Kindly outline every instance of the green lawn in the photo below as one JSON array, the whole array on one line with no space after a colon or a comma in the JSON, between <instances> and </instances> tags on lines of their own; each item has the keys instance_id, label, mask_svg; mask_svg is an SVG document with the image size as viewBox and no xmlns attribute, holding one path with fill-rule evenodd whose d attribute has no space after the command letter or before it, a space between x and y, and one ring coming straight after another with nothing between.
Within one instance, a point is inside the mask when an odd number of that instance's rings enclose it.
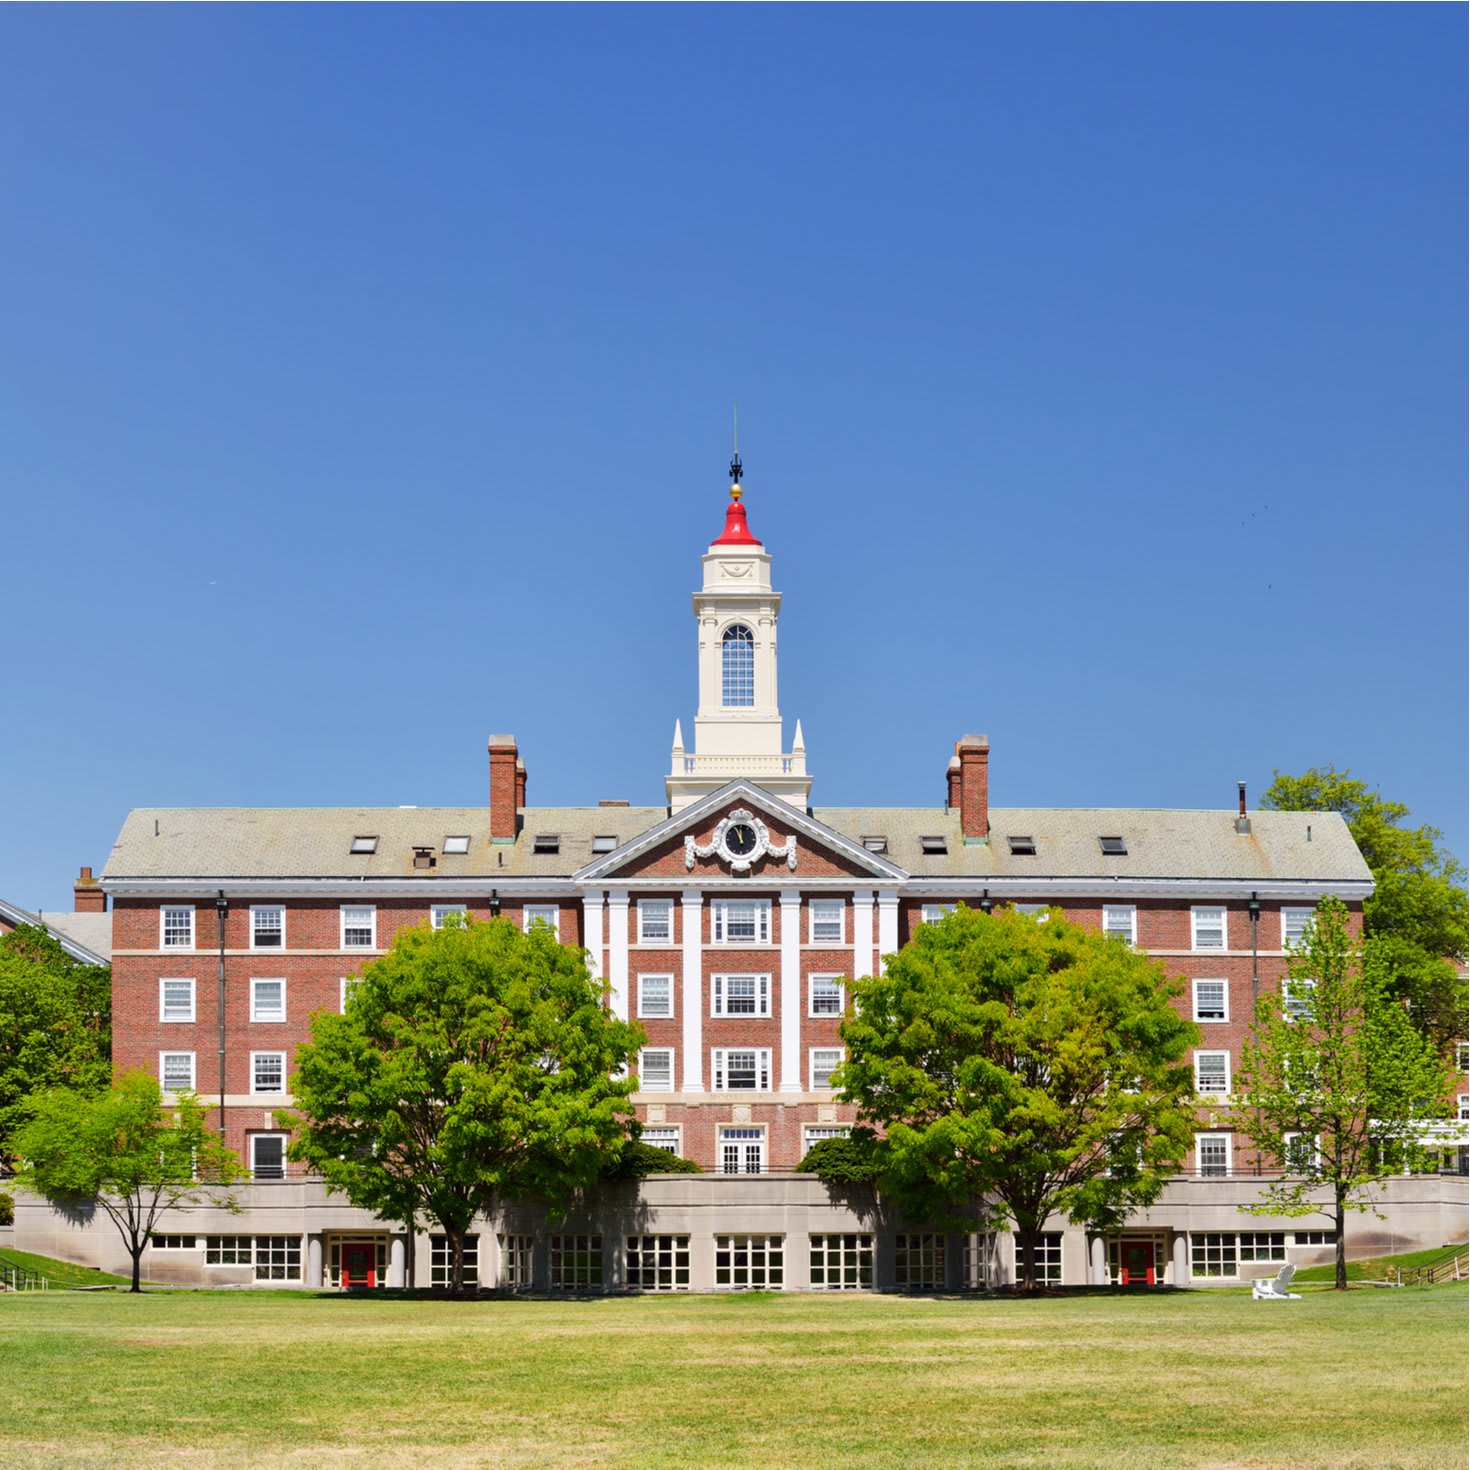
<instances>
[{"instance_id":1,"label":"green lawn","mask_svg":"<svg viewBox=\"0 0 1470 1470\"><path fill-rule=\"evenodd\" d=\"M1310 1294L1298 1303L1257 1303L1234 1291L989 1300L758 1296L477 1302L328 1298L281 1293L37 1294L0 1298L0 1463L6 1466L231 1467L623 1467L1018 1467L1126 1470L1464 1470L1464 1368L1467 1292L1450 1288Z\"/></svg>"},{"instance_id":2,"label":"green lawn","mask_svg":"<svg viewBox=\"0 0 1470 1470\"><path fill-rule=\"evenodd\" d=\"M14 1267L46 1278L52 1288L73 1288L106 1285L130 1284L130 1278L115 1275L93 1268L74 1264L49 1257L7 1248L0 1248L0 1267L9 1268Z\"/></svg>"},{"instance_id":3,"label":"green lawn","mask_svg":"<svg viewBox=\"0 0 1470 1470\"><path fill-rule=\"evenodd\" d=\"M1464 1246L1436 1248L1408 1253L1347 1262L1348 1281L1396 1281L1396 1269L1403 1271L1405 1278L1415 1268L1445 1261L1465 1250ZM1294 1283L1335 1282L1335 1265L1328 1264L1302 1268L1295 1274Z\"/></svg>"}]
</instances>

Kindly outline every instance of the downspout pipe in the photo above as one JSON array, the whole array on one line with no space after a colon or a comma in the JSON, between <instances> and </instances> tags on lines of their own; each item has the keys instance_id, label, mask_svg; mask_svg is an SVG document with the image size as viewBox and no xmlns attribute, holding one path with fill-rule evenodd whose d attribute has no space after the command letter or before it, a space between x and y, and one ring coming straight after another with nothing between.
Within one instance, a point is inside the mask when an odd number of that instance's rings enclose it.
<instances>
[{"instance_id":1,"label":"downspout pipe","mask_svg":"<svg viewBox=\"0 0 1470 1470\"><path fill-rule=\"evenodd\" d=\"M222 1140L225 1135L226 1091L226 1000L225 995L226 973L226 922L228 904L224 891L219 890L215 904L218 925L218 1046L219 1108L219 1131Z\"/></svg>"}]
</instances>

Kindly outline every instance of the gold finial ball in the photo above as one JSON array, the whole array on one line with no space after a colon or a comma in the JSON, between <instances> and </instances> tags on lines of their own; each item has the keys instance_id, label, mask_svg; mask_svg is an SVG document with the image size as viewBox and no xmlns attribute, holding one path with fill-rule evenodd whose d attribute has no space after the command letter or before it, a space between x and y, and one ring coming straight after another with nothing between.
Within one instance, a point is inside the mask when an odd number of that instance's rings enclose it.
<instances>
[{"instance_id":1,"label":"gold finial ball","mask_svg":"<svg viewBox=\"0 0 1470 1470\"><path fill-rule=\"evenodd\" d=\"M742 497L743 491L740 482L736 481L731 483L730 492L732 500L739 501Z\"/></svg>"}]
</instances>

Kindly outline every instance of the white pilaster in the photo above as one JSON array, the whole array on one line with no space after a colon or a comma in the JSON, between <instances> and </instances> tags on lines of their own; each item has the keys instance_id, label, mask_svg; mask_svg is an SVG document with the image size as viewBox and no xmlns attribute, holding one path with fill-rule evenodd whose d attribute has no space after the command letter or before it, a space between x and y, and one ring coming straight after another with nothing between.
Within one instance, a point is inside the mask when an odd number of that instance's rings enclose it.
<instances>
[{"instance_id":1,"label":"white pilaster","mask_svg":"<svg viewBox=\"0 0 1470 1470\"><path fill-rule=\"evenodd\" d=\"M878 890L878 945L881 965L881 956L896 952L898 948L898 896L896 890Z\"/></svg>"},{"instance_id":2,"label":"white pilaster","mask_svg":"<svg viewBox=\"0 0 1470 1470\"><path fill-rule=\"evenodd\" d=\"M401 1234L390 1235L388 1259L387 1284L389 1290L403 1290L406 1283L406 1237Z\"/></svg>"},{"instance_id":3,"label":"white pilaster","mask_svg":"<svg viewBox=\"0 0 1470 1470\"><path fill-rule=\"evenodd\" d=\"M703 895L700 890L685 890L681 894L683 977L682 991L683 1039L683 1092L702 1093L703 1008L704 1004L702 966L702 917Z\"/></svg>"},{"instance_id":4,"label":"white pilaster","mask_svg":"<svg viewBox=\"0 0 1470 1470\"><path fill-rule=\"evenodd\" d=\"M854 979L866 978L872 974L874 942L873 929L873 892L860 890L853 895L853 913Z\"/></svg>"},{"instance_id":5,"label":"white pilaster","mask_svg":"<svg viewBox=\"0 0 1470 1470\"><path fill-rule=\"evenodd\" d=\"M583 926L584 944L589 954L589 970L594 979L602 980L604 965L604 947L603 906L606 893L600 889L583 895Z\"/></svg>"},{"instance_id":6,"label":"white pilaster","mask_svg":"<svg viewBox=\"0 0 1470 1470\"><path fill-rule=\"evenodd\" d=\"M627 1020L629 1015L628 934L629 895L626 890L611 890L608 894L608 954L609 1008L612 1015L619 1020Z\"/></svg>"},{"instance_id":7,"label":"white pilaster","mask_svg":"<svg viewBox=\"0 0 1470 1470\"><path fill-rule=\"evenodd\" d=\"M801 900L799 891L784 889L780 892L781 926L780 954L781 966L780 1028L781 1043L780 1088L781 1092L800 1092L804 1090L803 1065L800 1042L801 986L800 966Z\"/></svg>"}]
</instances>

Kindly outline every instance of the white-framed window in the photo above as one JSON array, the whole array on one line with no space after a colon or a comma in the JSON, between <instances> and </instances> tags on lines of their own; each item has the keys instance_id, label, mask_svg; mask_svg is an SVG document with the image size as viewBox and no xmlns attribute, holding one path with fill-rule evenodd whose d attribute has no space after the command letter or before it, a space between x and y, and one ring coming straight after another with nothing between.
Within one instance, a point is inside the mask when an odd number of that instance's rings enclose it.
<instances>
[{"instance_id":1,"label":"white-framed window","mask_svg":"<svg viewBox=\"0 0 1470 1470\"><path fill-rule=\"evenodd\" d=\"M643 1126L640 1136L642 1142L652 1147L661 1149L675 1156L679 1156L681 1149L680 1127L676 1126L658 1126L654 1127Z\"/></svg>"},{"instance_id":2,"label":"white-framed window","mask_svg":"<svg viewBox=\"0 0 1470 1470\"><path fill-rule=\"evenodd\" d=\"M556 1291L598 1291L602 1289L604 1277L603 1242L602 1235L582 1234L554 1234L551 1238L551 1290Z\"/></svg>"},{"instance_id":3,"label":"white-framed window","mask_svg":"<svg viewBox=\"0 0 1470 1470\"><path fill-rule=\"evenodd\" d=\"M345 1014L348 999L353 990L361 981L361 976L354 975L342 977L340 981L339 1011Z\"/></svg>"},{"instance_id":4,"label":"white-framed window","mask_svg":"<svg viewBox=\"0 0 1470 1470\"><path fill-rule=\"evenodd\" d=\"M811 1290L827 1291L872 1289L873 1283L873 1236L867 1233L810 1234L809 1238Z\"/></svg>"},{"instance_id":5,"label":"white-framed window","mask_svg":"<svg viewBox=\"0 0 1470 1470\"><path fill-rule=\"evenodd\" d=\"M715 1017L769 1017L771 1013L771 977L767 974L716 974L711 977L711 1015Z\"/></svg>"},{"instance_id":6,"label":"white-framed window","mask_svg":"<svg viewBox=\"0 0 1470 1470\"><path fill-rule=\"evenodd\" d=\"M179 1234L149 1234L149 1246L156 1250L194 1250L198 1248L198 1236Z\"/></svg>"},{"instance_id":7,"label":"white-framed window","mask_svg":"<svg viewBox=\"0 0 1470 1470\"><path fill-rule=\"evenodd\" d=\"M1218 906L1193 906L1191 912L1192 948L1196 951L1224 951L1227 947L1226 908Z\"/></svg>"},{"instance_id":8,"label":"white-framed window","mask_svg":"<svg viewBox=\"0 0 1470 1470\"><path fill-rule=\"evenodd\" d=\"M252 978L250 984L250 1018L252 1022L284 1022L286 1018L286 979L268 978Z\"/></svg>"},{"instance_id":9,"label":"white-framed window","mask_svg":"<svg viewBox=\"0 0 1470 1470\"><path fill-rule=\"evenodd\" d=\"M430 1288L447 1288L451 1283L451 1252L448 1237L444 1235L430 1235ZM462 1241L462 1273L464 1286L478 1286L478 1235L466 1235Z\"/></svg>"},{"instance_id":10,"label":"white-framed window","mask_svg":"<svg viewBox=\"0 0 1470 1470\"><path fill-rule=\"evenodd\" d=\"M1455 1063L1456 1071L1462 1074L1470 1073L1470 1041L1457 1041L1455 1045Z\"/></svg>"},{"instance_id":11,"label":"white-framed window","mask_svg":"<svg viewBox=\"0 0 1470 1470\"><path fill-rule=\"evenodd\" d=\"M501 1233L499 1237L501 1252L501 1263L500 1288L514 1291L530 1290L533 1285L533 1237L528 1234Z\"/></svg>"},{"instance_id":12,"label":"white-framed window","mask_svg":"<svg viewBox=\"0 0 1470 1470\"><path fill-rule=\"evenodd\" d=\"M1195 1137L1196 1169L1199 1178L1225 1178L1231 1175L1232 1147L1231 1135L1227 1133L1197 1133Z\"/></svg>"},{"instance_id":13,"label":"white-framed window","mask_svg":"<svg viewBox=\"0 0 1470 1470\"><path fill-rule=\"evenodd\" d=\"M1282 948L1299 947L1306 942L1309 930L1315 918L1315 909L1308 907L1284 907L1281 911L1282 935Z\"/></svg>"},{"instance_id":14,"label":"white-framed window","mask_svg":"<svg viewBox=\"0 0 1470 1470\"><path fill-rule=\"evenodd\" d=\"M638 943L646 945L661 945L671 943L673 938L672 900L665 898L640 898L637 903L638 927Z\"/></svg>"},{"instance_id":15,"label":"white-framed window","mask_svg":"<svg viewBox=\"0 0 1470 1470\"><path fill-rule=\"evenodd\" d=\"M160 946L165 949L193 949L195 942L194 920L195 910L193 905L166 905L161 908L160 931Z\"/></svg>"},{"instance_id":16,"label":"white-framed window","mask_svg":"<svg viewBox=\"0 0 1470 1470\"><path fill-rule=\"evenodd\" d=\"M1291 1243L1296 1246L1309 1246L1314 1247L1331 1246L1336 1244L1337 1234L1335 1228L1326 1230L1298 1230L1293 1232Z\"/></svg>"},{"instance_id":17,"label":"white-framed window","mask_svg":"<svg viewBox=\"0 0 1470 1470\"><path fill-rule=\"evenodd\" d=\"M771 1050L767 1048L716 1048L711 1051L713 1089L717 1091L738 1090L769 1091L770 1085Z\"/></svg>"},{"instance_id":18,"label":"white-framed window","mask_svg":"<svg viewBox=\"0 0 1470 1470\"><path fill-rule=\"evenodd\" d=\"M625 1268L628 1288L646 1291L686 1291L690 1289L690 1264L689 1235L635 1235L626 1237Z\"/></svg>"},{"instance_id":19,"label":"white-framed window","mask_svg":"<svg viewBox=\"0 0 1470 1470\"><path fill-rule=\"evenodd\" d=\"M297 1235L254 1236L254 1275L256 1280L296 1281L301 1279L301 1237Z\"/></svg>"},{"instance_id":20,"label":"white-framed window","mask_svg":"<svg viewBox=\"0 0 1470 1470\"><path fill-rule=\"evenodd\" d=\"M837 1017L842 1015L845 1007L845 977L841 975L814 975L808 979L809 1005L809 1016L814 1017L830 1016Z\"/></svg>"},{"instance_id":21,"label":"white-framed window","mask_svg":"<svg viewBox=\"0 0 1470 1470\"><path fill-rule=\"evenodd\" d=\"M251 1265L253 1260L252 1237L245 1235L206 1235L206 1265Z\"/></svg>"},{"instance_id":22,"label":"white-framed window","mask_svg":"<svg viewBox=\"0 0 1470 1470\"><path fill-rule=\"evenodd\" d=\"M809 1048L810 1089L814 1091L831 1090L831 1075L843 1061L843 1050L840 1046L833 1048Z\"/></svg>"},{"instance_id":23,"label":"white-framed window","mask_svg":"<svg viewBox=\"0 0 1470 1470\"><path fill-rule=\"evenodd\" d=\"M1062 1232L1041 1232L1035 1244L1034 1259L1037 1282L1043 1285L1059 1285L1063 1284L1062 1265ZM1022 1253L1019 1238L1012 1234L1014 1257L1013 1266L1016 1280L1020 1278L1022 1266Z\"/></svg>"},{"instance_id":24,"label":"white-framed window","mask_svg":"<svg viewBox=\"0 0 1470 1470\"><path fill-rule=\"evenodd\" d=\"M721 638L722 702L723 707L754 707L755 666L753 633L749 627L738 623L725 628Z\"/></svg>"},{"instance_id":25,"label":"white-framed window","mask_svg":"<svg viewBox=\"0 0 1470 1470\"><path fill-rule=\"evenodd\" d=\"M784 1283L784 1237L780 1235L716 1235L715 1240L715 1289L742 1290L781 1290Z\"/></svg>"},{"instance_id":26,"label":"white-framed window","mask_svg":"<svg viewBox=\"0 0 1470 1470\"><path fill-rule=\"evenodd\" d=\"M1298 1132L1288 1132L1283 1136L1284 1150L1283 1164L1288 1174L1306 1174L1315 1170L1320 1164L1320 1139L1314 1135Z\"/></svg>"},{"instance_id":27,"label":"white-framed window","mask_svg":"<svg viewBox=\"0 0 1470 1470\"><path fill-rule=\"evenodd\" d=\"M1313 993L1315 989L1315 981L1308 979L1299 979L1284 978L1281 983L1282 1012L1285 1019L1294 1021L1311 1018L1313 1011Z\"/></svg>"},{"instance_id":28,"label":"white-framed window","mask_svg":"<svg viewBox=\"0 0 1470 1470\"><path fill-rule=\"evenodd\" d=\"M432 929L439 930L443 928L447 917L452 914L463 915L467 920L468 914L467 904L462 903L454 904L435 904L430 906L430 921Z\"/></svg>"},{"instance_id":29,"label":"white-framed window","mask_svg":"<svg viewBox=\"0 0 1470 1470\"><path fill-rule=\"evenodd\" d=\"M195 980L191 978L161 978L159 982L160 992L160 1021L167 1023L191 1023L196 1019L195 1002Z\"/></svg>"},{"instance_id":30,"label":"white-framed window","mask_svg":"<svg viewBox=\"0 0 1470 1470\"><path fill-rule=\"evenodd\" d=\"M251 949L281 949L285 947L285 909L283 905L251 905Z\"/></svg>"},{"instance_id":31,"label":"white-framed window","mask_svg":"<svg viewBox=\"0 0 1470 1470\"><path fill-rule=\"evenodd\" d=\"M250 1137L250 1156L252 1177L257 1180L280 1180L286 1178L286 1135L282 1133L256 1133Z\"/></svg>"},{"instance_id":32,"label":"white-framed window","mask_svg":"<svg viewBox=\"0 0 1470 1470\"><path fill-rule=\"evenodd\" d=\"M1193 1232L1190 1236L1191 1260L1191 1276L1198 1278L1233 1278L1238 1275L1237 1252L1237 1236L1233 1233L1211 1232Z\"/></svg>"},{"instance_id":33,"label":"white-framed window","mask_svg":"<svg viewBox=\"0 0 1470 1470\"><path fill-rule=\"evenodd\" d=\"M945 1286L944 1235L931 1232L902 1232L895 1235L895 1286L900 1290L941 1290Z\"/></svg>"},{"instance_id":34,"label":"white-framed window","mask_svg":"<svg viewBox=\"0 0 1470 1470\"><path fill-rule=\"evenodd\" d=\"M840 899L813 899L809 905L809 941L813 944L844 944L846 903Z\"/></svg>"},{"instance_id":35,"label":"white-framed window","mask_svg":"<svg viewBox=\"0 0 1470 1470\"><path fill-rule=\"evenodd\" d=\"M1194 1062L1196 1093L1201 1096L1228 1096L1230 1092L1230 1052L1223 1050L1195 1050Z\"/></svg>"},{"instance_id":36,"label":"white-framed window","mask_svg":"<svg viewBox=\"0 0 1470 1470\"><path fill-rule=\"evenodd\" d=\"M720 1174L759 1174L764 1172L765 1160L765 1131L763 1127L741 1126L725 1126L718 1129L717 1149Z\"/></svg>"},{"instance_id":37,"label":"white-framed window","mask_svg":"<svg viewBox=\"0 0 1470 1470\"><path fill-rule=\"evenodd\" d=\"M670 1092L674 1090L674 1048L643 1048L639 1054L638 1082L640 1091Z\"/></svg>"},{"instance_id":38,"label":"white-framed window","mask_svg":"<svg viewBox=\"0 0 1470 1470\"><path fill-rule=\"evenodd\" d=\"M1470 1094L1458 1094L1457 1101L1458 1121L1470 1121Z\"/></svg>"},{"instance_id":39,"label":"white-framed window","mask_svg":"<svg viewBox=\"0 0 1470 1470\"><path fill-rule=\"evenodd\" d=\"M770 920L771 905L769 900L753 899L716 900L711 903L712 943L716 945L769 944L771 931Z\"/></svg>"},{"instance_id":40,"label":"white-framed window","mask_svg":"<svg viewBox=\"0 0 1470 1470\"><path fill-rule=\"evenodd\" d=\"M555 904L527 904L523 911L523 927L528 933L538 921L547 925L559 940L559 930L560 908Z\"/></svg>"},{"instance_id":41,"label":"white-framed window","mask_svg":"<svg viewBox=\"0 0 1470 1470\"><path fill-rule=\"evenodd\" d=\"M961 1246L961 1288L973 1290L984 1289L996 1279L997 1253L997 1234L993 1232L972 1232L965 1233Z\"/></svg>"},{"instance_id":42,"label":"white-framed window","mask_svg":"<svg viewBox=\"0 0 1470 1470\"><path fill-rule=\"evenodd\" d=\"M638 1006L637 1013L639 1018L672 1018L674 1014L674 977L670 974L639 974L638 979Z\"/></svg>"},{"instance_id":43,"label":"white-framed window","mask_svg":"<svg viewBox=\"0 0 1470 1470\"><path fill-rule=\"evenodd\" d=\"M959 904L951 902L952 903L924 903L921 907L921 921L926 924L939 922L944 916L955 911Z\"/></svg>"},{"instance_id":44,"label":"white-framed window","mask_svg":"<svg viewBox=\"0 0 1470 1470\"><path fill-rule=\"evenodd\" d=\"M251 1052L252 1094L282 1094L285 1090L285 1076L286 1072L285 1053L281 1051Z\"/></svg>"},{"instance_id":45,"label":"white-framed window","mask_svg":"<svg viewBox=\"0 0 1470 1470\"><path fill-rule=\"evenodd\" d=\"M376 949L376 910L374 905L341 905L341 948L346 949Z\"/></svg>"},{"instance_id":46,"label":"white-framed window","mask_svg":"<svg viewBox=\"0 0 1470 1470\"><path fill-rule=\"evenodd\" d=\"M1122 938L1130 945L1137 945L1137 911L1135 905L1103 905L1103 930L1105 934L1116 935Z\"/></svg>"},{"instance_id":47,"label":"white-framed window","mask_svg":"<svg viewBox=\"0 0 1470 1470\"><path fill-rule=\"evenodd\" d=\"M804 1125L803 1130L803 1153L809 1152L816 1143L832 1138L849 1136L851 1129L850 1125L830 1124L819 1124L817 1125Z\"/></svg>"},{"instance_id":48,"label":"white-framed window","mask_svg":"<svg viewBox=\"0 0 1470 1470\"><path fill-rule=\"evenodd\" d=\"M1225 979L1197 979L1193 981L1194 1020L1198 1022L1225 1022L1229 1020L1228 983Z\"/></svg>"},{"instance_id":49,"label":"white-framed window","mask_svg":"<svg viewBox=\"0 0 1470 1470\"><path fill-rule=\"evenodd\" d=\"M191 1092L195 1090L195 1053L191 1051L165 1051L159 1053L159 1069L160 1085L163 1091L173 1093Z\"/></svg>"}]
</instances>

